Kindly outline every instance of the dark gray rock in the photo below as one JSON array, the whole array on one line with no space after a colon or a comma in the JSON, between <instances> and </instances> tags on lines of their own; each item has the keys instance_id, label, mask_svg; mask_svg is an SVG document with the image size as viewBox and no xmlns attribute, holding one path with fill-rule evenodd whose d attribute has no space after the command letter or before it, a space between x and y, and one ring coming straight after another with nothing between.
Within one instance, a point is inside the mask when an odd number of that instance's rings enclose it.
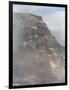
<instances>
[{"instance_id":1,"label":"dark gray rock","mask_svg":"<svg viewBox=\"0 0 69 90\"><path fill-rule=\"evenodd\" d=\"M51 33L47 27L47 26L43 21L41 16L31 15L33 14L17 13L13 13L13 84L16 85L22 85L39 84L56 83L65 82L65 52L64 50L65 48L59 44L55 38Z\"/></svg>"}]
</instances>

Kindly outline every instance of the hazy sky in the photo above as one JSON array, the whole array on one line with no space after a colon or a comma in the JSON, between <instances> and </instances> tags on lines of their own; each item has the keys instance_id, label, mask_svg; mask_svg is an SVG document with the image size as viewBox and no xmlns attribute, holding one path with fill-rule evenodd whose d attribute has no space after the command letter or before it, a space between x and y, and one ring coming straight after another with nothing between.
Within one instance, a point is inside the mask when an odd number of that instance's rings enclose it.
<instances>
[{"instance_id":1,"label":"hazy sky","mask_svg":"<svg viewBox=\"0 0 69 90\"><path fill-rule=\"evenodd\" d=\"M23 12L27 13L25 12L29 13L27 12L39 15L44 15L58 11L64 11L64 8L60 7L62 8L58 7L54 7L44 6L38 6L26 5L13 5L13 9L14 7L13 12L21 12L21 13Z\"/></svg>"},{"instance_id":2,"label":"hazy sky","mask_svg":"<svg viewBox=\"0 0 69 90\"><path fill-rule=\"evenodd\" d=\"M43 20L47 25L52 34L56 37L57 40L61 45L65 46L65 8L61 7L56 7L42 6L38 6L24 5L13 5L13 12L24 13L30 13L44 17L43 18Z\"/></svg>"}]
</instances>

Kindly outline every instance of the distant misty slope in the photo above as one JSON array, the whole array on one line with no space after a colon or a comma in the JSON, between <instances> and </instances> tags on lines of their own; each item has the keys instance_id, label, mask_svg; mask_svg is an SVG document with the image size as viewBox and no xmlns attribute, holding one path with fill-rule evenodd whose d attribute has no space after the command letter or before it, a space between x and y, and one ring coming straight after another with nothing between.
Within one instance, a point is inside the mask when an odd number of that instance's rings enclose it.
<instances>
[{"instance_id":1,"label":"distant misty slope","mask_svg":"<svg viewBox=\"0 0 69 90\"><path fill-rule=\"evenodd\" d=\"M65 12L61 11L57 11L59 12L56 11L56 12L48 14L43 16L43 19L44 21L47 25L52 34L53 34L59 43L63 46L65 46Z\"/></svg>"}]
</instances>

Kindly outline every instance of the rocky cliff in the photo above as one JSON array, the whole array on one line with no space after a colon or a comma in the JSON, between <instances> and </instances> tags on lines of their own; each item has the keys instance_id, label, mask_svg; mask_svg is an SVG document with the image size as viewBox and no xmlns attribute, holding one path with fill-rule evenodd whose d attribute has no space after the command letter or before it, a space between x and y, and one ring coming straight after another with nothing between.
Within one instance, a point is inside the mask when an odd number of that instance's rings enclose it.
<instances>
[{"instance_id":1,"label":"rocky cliff","mask_svg":"<svg viewBox=\"0 0 69 90\"><path fill-rule=\"evenodd\" d=\"M41 16L37 16L29 13L25 14L26 13L14 13L13 16L13 81L14 85L20 85L39 84L56 83L64 82L65 80L65 48L59 44L53 35L52 35L47 26L43 21L42 17Z\"/></svg>"}]
</instances>

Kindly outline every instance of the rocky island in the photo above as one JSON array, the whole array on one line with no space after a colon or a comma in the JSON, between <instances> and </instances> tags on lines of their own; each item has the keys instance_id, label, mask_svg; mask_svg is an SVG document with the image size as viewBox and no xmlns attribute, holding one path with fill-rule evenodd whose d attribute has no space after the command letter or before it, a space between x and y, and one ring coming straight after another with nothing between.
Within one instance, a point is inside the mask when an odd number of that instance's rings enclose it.
<instances>
[{"instance_id":1,"label":"rocky island","mask_svg":"<svg viewBox=\"0 0 69 90\"><path fill-rule=\"evenodd\" d=\"M43 84L60 83L66 82L65 81L65 47L60 45L58 41L56 39L51 33L46 24L47 23L44 23L42 18L41 16L37 16L30 13L13 13L13 85L28 85Z\"/></svg>"}]
</instances>

